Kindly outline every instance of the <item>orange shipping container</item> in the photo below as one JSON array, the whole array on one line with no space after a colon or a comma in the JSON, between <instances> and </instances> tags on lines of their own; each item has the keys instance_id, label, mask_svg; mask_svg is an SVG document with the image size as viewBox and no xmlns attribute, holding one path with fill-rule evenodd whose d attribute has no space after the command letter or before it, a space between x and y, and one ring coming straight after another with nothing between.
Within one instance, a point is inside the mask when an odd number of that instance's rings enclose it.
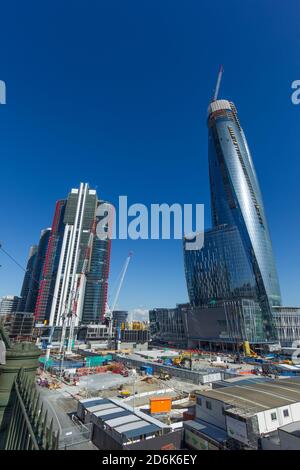
<instances>
[{"instance_id":1,"label":"orange shipping container","mask_svg":"<svg viewBox=\"0 0 300 470\"><path fill-rule=\"evenodd\" d=\"M171 411L171 405L172 401L171 397L153 397L155 398L150 398L150 412L151 414L156 413L167 413Z\"/></svg>"}]
</instances>

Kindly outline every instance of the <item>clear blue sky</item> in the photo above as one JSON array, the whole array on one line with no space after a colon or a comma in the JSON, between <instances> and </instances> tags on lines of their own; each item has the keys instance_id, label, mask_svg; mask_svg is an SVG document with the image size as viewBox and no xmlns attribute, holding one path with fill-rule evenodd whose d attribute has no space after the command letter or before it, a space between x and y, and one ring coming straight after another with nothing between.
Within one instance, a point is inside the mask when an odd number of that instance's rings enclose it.
<instances>
[{"instance_id":1,"label":"clear blue sky","mask_svg":"<svg viewBox=\"0 0 300 470\"><path fill-rule=\"evenodd\" d=\"M300 79L299 28L300 5L298 0L247 0L207 1L150 0L68 1L54 0L21 2L12 0L1 4L0 53L0 78L7 83L7 105L0 106L1 204L0 241L25 266L29 246L37 241L42 228L51 225L55 201L66 196L69 190L83 181L96 188L101 198L116 202L119 195L128 195L129 203L205 203L206 227L210 227L210 210L207 150L206 109L214 87L219 64L223 63L225 71L220 96L235 101L242 125L246 133L261 185L275 253L284 303L300 305L299 283L300 273L299 225L300 177L300 107L291 104L291 81ZM131 309L173 305L187 300L181 241L123 241L112 243L111 280L113 285L130 248L134 253L118 306ZM20 293L23 272L0 252L0 295Z\"/></svg>"}]
</instances>

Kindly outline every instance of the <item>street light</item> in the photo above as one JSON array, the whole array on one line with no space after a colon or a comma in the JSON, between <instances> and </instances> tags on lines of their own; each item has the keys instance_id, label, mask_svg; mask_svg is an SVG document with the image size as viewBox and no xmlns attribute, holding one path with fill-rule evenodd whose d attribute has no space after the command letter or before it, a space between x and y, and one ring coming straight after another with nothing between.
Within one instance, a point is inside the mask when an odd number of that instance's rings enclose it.
<instances>
[{"instance_id":1,"label":"street light","mask_svg":"<svg viewBox=\"0 0 300 470\"><path fill-rule=\"evenodd\" d=\"M135 408L135 386L137 374L136 369L132 369L133 383L133 412Z\"/></svg>"}]
</instances>

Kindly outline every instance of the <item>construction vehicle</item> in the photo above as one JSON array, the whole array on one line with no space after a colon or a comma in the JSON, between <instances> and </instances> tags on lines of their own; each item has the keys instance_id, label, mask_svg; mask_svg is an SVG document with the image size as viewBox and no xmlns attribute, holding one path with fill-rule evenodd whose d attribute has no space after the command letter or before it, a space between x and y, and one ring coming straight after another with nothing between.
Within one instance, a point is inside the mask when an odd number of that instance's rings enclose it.
<instances>
[{"instance_id":1,"label":"construction vehicle","mask_svg":"<svg viewBox=\"0 0 300 470\"><path fill-rule=\"evenodd\" d=\"M244 341L243 344L243 348L245 356L250 357L257 358L258 356L258 354L250 348L250 346L249 341Z\"/></svg>"},{"instance_id":2,"label":"construction vehicle","mask_svg":"<svg viewBox=\"0 0 300 470\"><path fill-rule=\"evenodd\" d=\"M131 395L130 391L126 390L121 390L119 393L119 397L123 398L127 398L127 397L131 396Z\"/></svg>"},{"instance_id":3,"label":"construction vehicle","mask_svg":"<svg viewBox=\"0 0 300 470\"><path fill-rule=\"evenodd\" d=\"M168 380L170 379L170 375L166 373L161 372L158 378L160 379L158 380Z\"/></svg>"},{"instance_id":4,"label":"construction vehicle","mask_svg":"<svg viewBox=\"0 0 300 470\"><path fill-rule=\"evenodd\" d=\"M183 352L178 356L173 359L173 365L178 366L182 366L186 367L187 362L190 369L192 369L192 353L190 352Z\"/></svg>"}]
</instances>

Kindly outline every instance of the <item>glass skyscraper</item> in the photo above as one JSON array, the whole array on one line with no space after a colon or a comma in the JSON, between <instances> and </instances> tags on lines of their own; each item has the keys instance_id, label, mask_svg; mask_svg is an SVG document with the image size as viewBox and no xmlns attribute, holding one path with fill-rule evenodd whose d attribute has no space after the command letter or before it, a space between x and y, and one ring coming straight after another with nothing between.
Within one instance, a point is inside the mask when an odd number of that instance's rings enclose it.
<instances>
[{"instance_id":1,"label":"glass skyscraper","mask_svg":"<svg viewBox=\"0 0 300 470\"><path fill-rule=\"evenodd\" d=\"M42 278L43 271L49 239L51 234L51 228L42 230L38 246L31 247L25 275L21 292L21 299L18 306L18 312L28 312L33 313L35 310L39 290L40 282Z\"/></svg>"},{"instance_id":2,"label":"glass skyscraper","mask_svg":"<svg viewBox=\"0 0 300 470\"><path fill-rule=\"evenodd\" d=\"M281 296L269 232L260 190L252 159L245 136L240 124L234 104L226 100L213 100L208 107L208 138L209 170L211 197L212 229L205 232L203 249L198 251L185 250L185 268L187 284L191 304L196 307L208 304L212 302L245 299L251 299L259 304L262 314L262 325L265 339L270 340L276 337L272 317L272 307L281 305Z\"/></svg>"},{"instance_id":3,"label":"glass skyscraper","mask_svg":"<svg viewBox=\"0 0 300 470\"><path fill-rule=\"evenodd\" d=\"M56 204L51 233L46 254L44 267L35 310L35 319L40 322L47 321L50 325L61 326L66 313L76 310L76 326L81 323L98 323L103 320L106 309L111 240L99 240L95 233L96 225L98 221L96 211L102 201L99 201L95 190L90 189L88 185L81 183L79 188L72 189L67 199L58 201Z\"/></svg>"}]
</instances>

